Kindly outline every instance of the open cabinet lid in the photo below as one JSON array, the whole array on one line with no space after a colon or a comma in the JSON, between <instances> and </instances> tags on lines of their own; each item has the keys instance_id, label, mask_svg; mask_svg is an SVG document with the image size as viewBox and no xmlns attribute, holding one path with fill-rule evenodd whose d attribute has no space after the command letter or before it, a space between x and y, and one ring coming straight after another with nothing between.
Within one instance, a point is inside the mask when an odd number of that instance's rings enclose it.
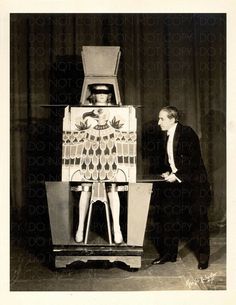
<instances>
[{"instance_id":1,"label":"open cabinet lid","mask_svg":"<svg viewBox=\"0 0 236 305\"><path fill-rule=\"evenodd\" d=\"M84 72L85 76L117 76L118 66L119 66L120 52L120 47L118 46L84 46L83 45L81 55L82 53L82 57Z\"/></svg>"}]
</instances>

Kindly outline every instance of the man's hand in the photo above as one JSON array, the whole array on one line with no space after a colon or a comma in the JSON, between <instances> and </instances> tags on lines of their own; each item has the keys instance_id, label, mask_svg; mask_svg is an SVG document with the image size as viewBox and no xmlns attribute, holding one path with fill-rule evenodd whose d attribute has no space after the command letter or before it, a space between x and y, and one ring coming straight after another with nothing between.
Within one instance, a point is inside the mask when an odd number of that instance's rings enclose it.
<instances>
[{"instance_id":1,"label":"man's hand","mask_svg":"<svg viewBox=\"0 0 236 305\"><path fill-rule=\"evenodd\" d=\"M166 172L161 174L161 175L163 178L167 178L170 174L170 172L168 171Z\"/></svg>"},{"instance_id":2,"label":"man's hand","mask_svg":"<svg viewBox=\"0 0 236 305\"><path fill-rule=\"evenodd\" d=\"M177 176L176 178L175 174L171 173L173 174L171 174L166 177L165 176L165 181L168 182L172 183L176 181L177 181Z\"/></svg>"}]
</instances>

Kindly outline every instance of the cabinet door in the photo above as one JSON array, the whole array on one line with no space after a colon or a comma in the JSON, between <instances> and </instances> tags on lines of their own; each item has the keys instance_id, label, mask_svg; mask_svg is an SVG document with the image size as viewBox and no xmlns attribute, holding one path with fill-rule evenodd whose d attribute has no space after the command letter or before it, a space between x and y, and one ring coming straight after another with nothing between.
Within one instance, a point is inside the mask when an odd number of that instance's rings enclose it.
<instances>
[{"instance_id":1,"label":"cabinet door","mask_svg":"<svg viewBox=\"0 0 236 305\"><path fill-rule=\"evenodd\" d=\"M70 109L65 108L65 114L63 124L63 132L62 181L98 181L125 182L136 182L136 171L137 129L135 108L131 106L125 107L74 107Z\"/></svg>"}]
</instances>

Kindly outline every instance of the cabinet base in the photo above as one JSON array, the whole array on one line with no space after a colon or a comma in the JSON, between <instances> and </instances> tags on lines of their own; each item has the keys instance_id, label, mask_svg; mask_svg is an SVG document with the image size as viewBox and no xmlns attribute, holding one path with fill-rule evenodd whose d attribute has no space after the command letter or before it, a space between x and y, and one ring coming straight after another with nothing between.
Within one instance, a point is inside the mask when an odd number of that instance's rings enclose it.
<instances>
[{"instance_id":1,"label":"cabinet base","mask_svg":"<svg viewBox=\"0 0 236 305\"><path fill-rule=\"evenodd\" d=\"M141 268L141 258L143 251L142 247L118 246L120 247L114 246L115 247L107 246L80 246L82 247L74 246L55 246L53 249L53 253L55 257L55 268L65 268L71 264L77 262L81 262L86 263L90 261L108 261L111 263L118 262L122 262L131 268L136 269Z\"/></svg>"}]
</instances>

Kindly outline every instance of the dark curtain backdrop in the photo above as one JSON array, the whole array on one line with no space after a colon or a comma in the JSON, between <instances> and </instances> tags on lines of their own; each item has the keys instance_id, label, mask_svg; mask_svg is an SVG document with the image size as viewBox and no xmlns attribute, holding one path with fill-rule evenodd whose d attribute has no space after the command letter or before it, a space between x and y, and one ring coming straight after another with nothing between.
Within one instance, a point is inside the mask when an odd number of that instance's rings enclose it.
<instances>
[{"instance_id":1,"label":"dark curtain backdrop","mask_svg":"<svg viewBox=\"0 0 236 305\"><path fill-rule=\"evenodd\" d=\"M181 110L182 122L193 127L200 137L203 156L208 172L213 194L213 201L210 211L210 222L224 226L226 210L226 138L225 134L226 98L226 14L11 14L10 25L10 44L11 136L11 218L16 230L20 230L29 217L31 224L47 214L43 181L48 180L60 180L60 168L61 120L63 113L63 108L44 107L40 105L78 104L84 75L81 60L81 46L121 46L121 58L118 77L120 91L123 104L142 105L137 109L138 125L138 177L149 177L158 171L158 140L160 133L157 124L157 115L163 105L175 105Z\"/></svg>"}]
</instances>

